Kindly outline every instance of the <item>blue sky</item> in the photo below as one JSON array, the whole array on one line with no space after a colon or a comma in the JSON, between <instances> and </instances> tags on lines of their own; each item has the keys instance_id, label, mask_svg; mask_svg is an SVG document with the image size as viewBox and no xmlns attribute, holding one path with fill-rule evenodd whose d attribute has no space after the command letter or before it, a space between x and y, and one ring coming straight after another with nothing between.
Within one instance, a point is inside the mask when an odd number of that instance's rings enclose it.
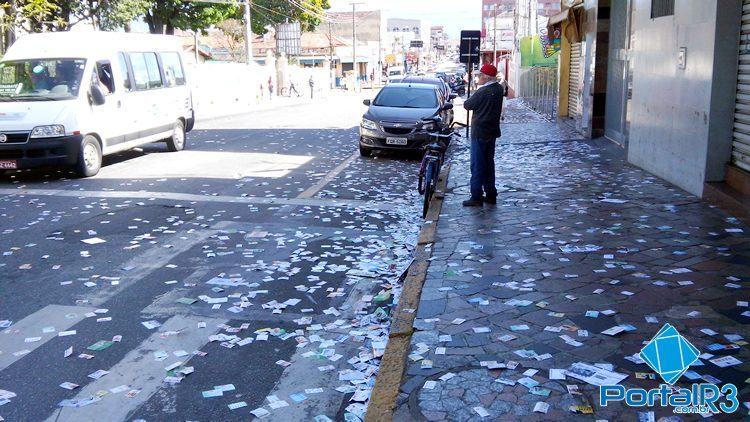
<instances>
[{"instance_id":1,"label":"blue sky","mask_svg":"<svg viewBox=\"0 0 750 422\"><path fill-rule=\"evenodd\" d=\"M351 11L350 3L354 1L364 3L357 6L357 10L383 10L386 18L413 18L425 21L430 25L443 25L450 38L458 38L460 31L464 29L475 30L481 30L481 0L330 0L332 11Z\"/></svg>"}]
</instances>

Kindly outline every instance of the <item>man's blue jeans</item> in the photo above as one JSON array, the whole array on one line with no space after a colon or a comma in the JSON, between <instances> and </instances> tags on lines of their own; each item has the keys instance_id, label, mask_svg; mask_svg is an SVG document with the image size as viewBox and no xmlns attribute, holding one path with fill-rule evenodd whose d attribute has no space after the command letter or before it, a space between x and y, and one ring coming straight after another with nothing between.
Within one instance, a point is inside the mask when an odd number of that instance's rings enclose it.
<instances>
[{"instance_id":1,"label":"man's blue jeans","mask_svg":"<svg viewBox=\"0 0 750 422\"><path fill-rule=\"evenodd\" d=\"M471 194L471 199L476 200L482 200L483 194L489 198L497 198L497 190L495 186L495 162L494 160L496 139L486 140L480 140L472 135L471 144L471 178L470 182Z\"/></svg>"}]
</instances>

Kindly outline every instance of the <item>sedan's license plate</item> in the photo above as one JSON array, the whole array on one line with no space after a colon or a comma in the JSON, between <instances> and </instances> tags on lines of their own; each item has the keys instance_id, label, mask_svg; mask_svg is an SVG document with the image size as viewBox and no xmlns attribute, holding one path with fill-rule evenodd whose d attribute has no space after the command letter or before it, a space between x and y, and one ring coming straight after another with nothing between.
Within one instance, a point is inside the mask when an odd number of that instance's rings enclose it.
<instances>
[{"instance_id":1,"label":"sedan's license plate","mask_svg":"<svg viewBox=\"0 0 750 422\"><path fill-rule=\"evenodd\" d=\"M391 145L407 145L408 141L407 138L401 138L387 137L386 140L386 144Z\"/></svg>"},{"instance_id":2,"label":"sedan's license plate","mask_svg":"<svg viewBox=\"0 0 750 422\"><path fill-rule=\"evenodd\" d=\"M15 160L0 160L0 169L17 169L17 161Z\"/></svg>"}]
</instances>

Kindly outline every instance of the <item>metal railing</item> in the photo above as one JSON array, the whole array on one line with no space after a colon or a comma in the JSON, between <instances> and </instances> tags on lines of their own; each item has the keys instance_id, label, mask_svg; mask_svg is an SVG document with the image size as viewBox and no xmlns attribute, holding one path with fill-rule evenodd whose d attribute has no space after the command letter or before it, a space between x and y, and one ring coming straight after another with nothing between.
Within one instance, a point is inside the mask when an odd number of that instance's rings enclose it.
<instances>
[{"instance_id":1,"label":"metal railing","mask_svg":"<svg viewBox=\"0 0 750 422\"><path fill-rule=\"evenodd\" d=\"M519 88L517 94L530 108L551 119L556 119L557 115L558 95L558 71L557 67L528 67L520 69L519 80Z\"/></svg>"}]
</instances>

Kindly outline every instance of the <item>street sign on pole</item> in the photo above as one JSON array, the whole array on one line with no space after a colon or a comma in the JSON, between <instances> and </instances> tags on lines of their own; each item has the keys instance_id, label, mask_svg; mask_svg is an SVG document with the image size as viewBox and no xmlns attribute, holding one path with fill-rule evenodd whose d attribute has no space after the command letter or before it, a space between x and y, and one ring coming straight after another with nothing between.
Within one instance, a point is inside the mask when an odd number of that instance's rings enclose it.
<instances>
[{"instance_id":1,"label":"street sign on pole","mask_svg":"<svg viewBox=\"0 0 750 422\"><path fill-rule=\"evenodd\" d=\"M479 64L480 52L481 31L475 30L465 30L461 31L460 42L460 62L468 65Z\"/></svg>"},{"instance_id":2,"label":"street sign on pole","mask_svg":"<svg viewBox=\"0 0 750 422\"><path fill-rule=\"evenodd\" d=\"M422 40L412 40L410 43L410 47L413 48L423 48L424 44Z\"/></svg>"},{"instance_id":3,"label":"street sign on pole","mask_svg":"<svg viewBox=\"0 0 750 422\"><path fill-rule=\"evenodd\" d=\"M276 37L277 52L281 53L281 52L285 53L288 57L300 55L301 33L301 29L300 22L293 22L291 23L278 24L277 28Z\"/></svg>"}]
</instances>

